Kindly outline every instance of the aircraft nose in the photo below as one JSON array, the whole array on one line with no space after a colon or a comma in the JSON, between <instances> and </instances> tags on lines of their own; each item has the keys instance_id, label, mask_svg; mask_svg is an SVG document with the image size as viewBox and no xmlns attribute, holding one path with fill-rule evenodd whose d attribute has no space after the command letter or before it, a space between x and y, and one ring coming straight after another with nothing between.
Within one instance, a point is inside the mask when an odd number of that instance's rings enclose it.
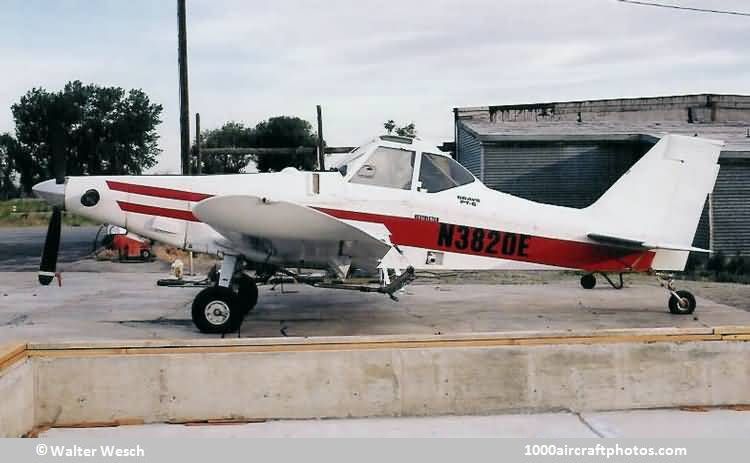
<instances>
[{"instance_id":1,"label":"aircraft nose","mask_svg":"<svg viewBox=\"0 0 750 463\"><path fill-rule=\"evenodd\" d=\"M33 193L38 197L44 200L52 206L64 207L65 199L65 184L58 184L55 179L48 180L38 183L32 187Z\"/></svg>"}]
</instances>

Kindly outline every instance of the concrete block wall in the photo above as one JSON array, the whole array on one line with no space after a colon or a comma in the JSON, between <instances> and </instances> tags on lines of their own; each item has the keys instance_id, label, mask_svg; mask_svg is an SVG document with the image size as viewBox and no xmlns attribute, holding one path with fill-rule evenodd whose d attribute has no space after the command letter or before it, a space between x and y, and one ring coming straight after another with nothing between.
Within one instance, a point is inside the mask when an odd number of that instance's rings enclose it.
<instances>
[{"instance_id":1,"label":"concrete block wall","mask_svg":"<svg viewBox=\"0 0 750 463\"><path fill-rule=\"evenodd\" d=\"M215 419L299 418L484 414L517 411L544 411L564 409L582 411L698 405L713 406L750 402L750 342L665 342L488 347L339 350L296 352L211 353L191 355L151 355L37 359L38 396L35 411L38 423L74 423L138 418L148 422L183 421Z\"/></svg>"},{"instance_id":2,"label":"concrete block wall","mask_svg":"<svg viewBox=\"0 0 750 463\"><path fill-rule=\"evenodd\" d=\"M33 363L29 358L10 366L0 373L0 437L17 437L25 434L35 426L35 387Z\"/></svg>"},{"instance_id":3,"label":"concrete block wall","mask_svg":"<svg viewBox=\"0 0 750 463\"><path fill-rule=\"evenodd\" d=\"M462 415L564 410L589 411L665 407L750 404L750 326L700 329L652 329L642 333L626 330L580 334L502 333L452 339L444 337L375 337L354 340L350 338L259 340L248 339L162 343L155 346L151 340L129 345L83 345L30 347L28 356L0 368L0 436L21 436L37 426L65 426L107 422L182 422L222 419L336 418L381 416Z\"/></svg>"}]
</instances>

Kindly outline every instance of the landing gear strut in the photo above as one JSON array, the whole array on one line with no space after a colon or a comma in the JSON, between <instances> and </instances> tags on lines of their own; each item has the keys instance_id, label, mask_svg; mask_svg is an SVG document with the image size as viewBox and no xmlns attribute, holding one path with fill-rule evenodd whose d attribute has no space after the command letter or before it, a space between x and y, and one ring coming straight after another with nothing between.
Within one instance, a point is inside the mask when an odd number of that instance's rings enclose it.
<instances>
[{"instance_id":1,"label":"landing gear strut","mask_svg":"<svg viewBox=\"0 0 750 463\"><path fill-rule=\"evenodd\" d=\"M661 286L665 288L670 294L668 305L670 313L678 315L685 315L692 314L696 307L696 300L691 292L684 290L677 290L674 286L674 281L672 275L655 274Z\"/></svg>"},{"instance_id":2,"label":"landing gear strut","mask_svg":"<svg viewBox=\"0 0 750 463\"><path fill-rule=\"evenodd\" d=\"M593 289L596 285L596 277L592 272L591 274L584 274L581 278L580 282L581 286L585 289ZM619 272L619 283L615 283L606 273L600 273L613 288L618 290L624 288L623 274Z\"/></svg>"},{"instance_id":3,"label":"landing gear strut","mask_svg":"<svg viewBox=\"0 0 750 463\"><path fill-rule=\"evenodd\" d=\"M200 292L193 301L191 314L194 323L199 330L204 333L222 334L237 331L247 313L251 311L257 303L258 297L258 289L255 280L241 271L244 266L243 262L235 256L225 255L219 273L216 285L207 287Z\"/></svg>"}]
</instances>

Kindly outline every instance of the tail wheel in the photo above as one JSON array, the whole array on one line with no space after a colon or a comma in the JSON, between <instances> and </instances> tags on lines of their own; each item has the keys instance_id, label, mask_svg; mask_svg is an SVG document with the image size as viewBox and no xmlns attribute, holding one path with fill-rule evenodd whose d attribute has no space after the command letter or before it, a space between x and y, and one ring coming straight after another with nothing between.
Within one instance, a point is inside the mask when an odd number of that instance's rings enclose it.
<instances>
[{"instance_id":1,"label":"tail wheel","mask_svg":"<svg viewBox=\"0 0 750 463\"><path fill-rule=\"evenodd\" d=\"M596 285L596 279L594 275L592 274L586 274L581 277L580 282L581 286L585 289L593 289Z\"/></svg>"},{"instance_id":2,"label":"tail wheel","mask_svg":"<svg viewBox=\"0 0 750 463\"><path fill-rule=\"evenodd\" d=\"M253 278L252 278L244 274L242 274L236 278L235 286L236 285L237 294L240 300L241 306L245 308L245 314L248 313L255 308L258 300L258 288Z\"/></svg>"},{"instance_id":3,"label":"tail wheel","mask_svg":"<svg viewBox=\"0 0 750 463\"><path fill-rule=\"evenodd\" d=\"M683 315L692 314L696 307L696 301L694 296L690 292L683 290L679 290L675 292L678 297L671 295L668 304L670 313L674 314Z\"/></svg>"},{"instance_id":4,"label":"tail wheel","mask_svg":"<svg viewBox=\"0 0 750 463\"><path fill-rule=\"evenodd\" d=\"M238 329L243 320L245 312L243 308L244 305L238 294L228 288L217 286L212 286L204 289L197 295L192 304L192 318L195 325L201 332L214 334L231 332Z\"/></svg>"}]
</instances>

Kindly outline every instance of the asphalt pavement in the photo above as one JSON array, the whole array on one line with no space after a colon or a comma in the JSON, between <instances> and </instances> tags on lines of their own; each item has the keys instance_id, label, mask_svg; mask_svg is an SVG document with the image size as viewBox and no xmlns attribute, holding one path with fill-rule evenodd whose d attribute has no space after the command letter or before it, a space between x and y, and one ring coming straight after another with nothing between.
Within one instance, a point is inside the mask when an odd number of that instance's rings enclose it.
<instances>
[{"instance_id":1,"label":"asphalt pavement","mask_svg":"<svg viewBox=\"0 0 750 463\"><path fill-rule=\"evenodd\" d=\"M16 227L0 228L0 271L32 271L37 269L48 227ZM60 263L74 262L91 253L98 226L83 226L79 227L63 227L62 231L59 258Z\"/></svg>"}]
</instances>

